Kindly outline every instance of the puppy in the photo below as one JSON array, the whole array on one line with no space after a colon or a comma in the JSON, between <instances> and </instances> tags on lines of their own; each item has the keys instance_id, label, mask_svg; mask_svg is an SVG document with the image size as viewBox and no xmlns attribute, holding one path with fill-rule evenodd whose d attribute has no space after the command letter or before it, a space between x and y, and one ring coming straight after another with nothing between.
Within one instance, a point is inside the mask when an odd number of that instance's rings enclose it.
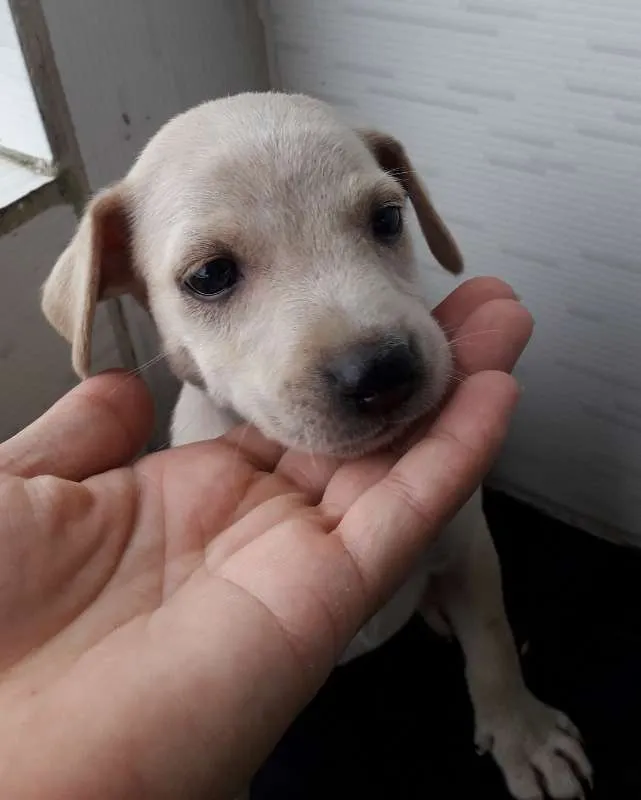
<instances>
[{"instance_id":1,"label":"puppy","mask_svg":"<svg viewBox=\"0 0 641 800\"><path fill-rule=\"evenodd\" d=\"M442 266L456 274L463 268L459 250L423 188L401 144L387 134L349 129L326 104L304 96L276 93L248 93L203 104L173 119L153 138L125 178L93 198L71 243L57 262L43 289L43 310L52 325L71 342L73 367L82 378L89 373L92 323L98 300L130 292L153 316L172 370L184 383L172 422L172 444L178 445L219 436L240 420L250 421L267 436L291 447L346 457L358 456L388 443L442 399L452 362L446 338L433 318L415 266L405 219L409 199L431 252ZM582 797L581 780L590 780L591 770L572 723L561 713L543 704L526 688L503 605L499 564L482 511L480 489L427 552L407 584L360 632L343 655L343 663L380 645L402 627L417 608L442 627L444 619L464 649L468 687L475 713L477 747L494 755L512 795L517 799Z\"/></svg>"}]
</instances>

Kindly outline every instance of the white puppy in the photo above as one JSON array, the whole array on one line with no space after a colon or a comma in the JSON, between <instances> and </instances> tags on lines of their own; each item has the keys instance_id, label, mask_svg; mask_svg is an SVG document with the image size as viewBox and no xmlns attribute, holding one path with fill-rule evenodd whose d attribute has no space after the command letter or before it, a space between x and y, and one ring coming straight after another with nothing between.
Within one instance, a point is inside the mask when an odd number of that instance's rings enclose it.
<instances>
[{"instance_id":1,"label":"white puppy","mask_svg":"<svg viewBox=\"0 0 641 800\"><path fill-rule=\"evenodd\" d=\"M462 270L460 252L421 185L401 144L386 134L351 130L323 103L298 95L257 92L209 102L173 119L153 138L127 176L92 200L69 247L60 258L44 288L43 307L49 320L72 344L73 365L80 376L88 375L92 323L97 300L131 292L154 318L170 365L184 384L173 420L173 445L217 437L238 420L250 421L269 437L291 446L349 458L387 443L442 398L451 366L446 337L432 318L413 260L411 243L404 225L406 198L411 201L428 245L438 261L453 273ZM515 798L580 798L580 778L589 780L591 771L574 727L564 715L540 702L526 688L503 606L500 570L477 492L431 548L407 584L360 632L344 655L343 662L375 648L396 632L419 607L427 617L446 619L465 653L467 682L474 707L478 747L492 752ZM430 577L429 608L425 591Z\"/></svg>"}]
</instances>

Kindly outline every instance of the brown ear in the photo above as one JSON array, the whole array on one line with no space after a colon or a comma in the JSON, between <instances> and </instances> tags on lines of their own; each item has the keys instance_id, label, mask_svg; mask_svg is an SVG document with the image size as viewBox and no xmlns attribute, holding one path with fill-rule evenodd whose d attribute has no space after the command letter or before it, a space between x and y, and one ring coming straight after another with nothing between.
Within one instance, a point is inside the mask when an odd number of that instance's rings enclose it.
<instances>
[{"instance_id":1,"label":"brown ear","mask_svg":"<svg viewBox=\"0 0 641 800\"><path fill-rule=\"evenodd\" d=\"M382 168L400 182L410 199L415 211L424 237L433 255L442 266L455 275L463 271L463 259L459 249L452 235L434 207L425 188L416 173L402 144L391 136L376 131L360 130L359 134Z\"/></svg>"},{"instance_id":2,"label":"brown ear","mask_svg":"<svg viewBox=\"0 0 641 800\"><path fill-rule=\"evenodd\" d=\"M130 292L142 300L139 283L135 279L132 265L130 223L123 191L116 185L100 193L90 203L71 242L59 258L43 287L42 296L42 309L51 325L72 344L72 364L79 377L87 378L90 368L92 331L97 302Z\"/></svg>"}]
</instances>

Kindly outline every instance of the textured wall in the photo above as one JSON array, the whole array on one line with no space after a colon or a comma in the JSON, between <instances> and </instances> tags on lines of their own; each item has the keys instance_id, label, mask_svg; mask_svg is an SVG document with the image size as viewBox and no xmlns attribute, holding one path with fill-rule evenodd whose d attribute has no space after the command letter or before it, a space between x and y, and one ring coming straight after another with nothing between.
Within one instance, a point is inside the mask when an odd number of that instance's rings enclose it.
<instances>
[{"instance_id":1,"label":"textured wall","mask_svg":"<svg viewBox=\"0 0 641 800\"><path fill-rule=\"evenodd\" d=\"M70 365L69 345L52 331L40 310L40 288L58 254L72 235L76 220L70 208L58 207L46 212L0 239L0 442L15 433L30 422L78 381ZM120 366L112 330L105 313L101 309L95 327L93 348L96 370Z\"/></svg>"},{"instance_id":2,"label":"textured wall","mask_svg":"<svg viewBox=\"0 0 641 800\"><path fill-rule=\"evenodd\" d=\"M538 319L535 338L518 372L525 392L518 418L495 478L548 507L558 508L619 528L641 541L641 9L640 0L407 0L272 0L265 4L275 79L285 88L313 93L341 107L349 119L376 124L403 138L463 248L470 274L495 274L512 281ZM451 286L435 272L433 280L436 293Z\"/></svg>"},{"instance_id":3,"label":"textured wall","mask_svg":"<svg viewBox=\"0 0 641 800\"><path fill-rule=\"evenodd\" d=\"M147 140L171 117L195 104L229 93L267 86L266 66L260 52L262 44L254 13L246 0L180 0L111 0L104 2L81 0L42 0L57 63L92 189L96 190L124 175Z\"/></svg>"}]
</instances>

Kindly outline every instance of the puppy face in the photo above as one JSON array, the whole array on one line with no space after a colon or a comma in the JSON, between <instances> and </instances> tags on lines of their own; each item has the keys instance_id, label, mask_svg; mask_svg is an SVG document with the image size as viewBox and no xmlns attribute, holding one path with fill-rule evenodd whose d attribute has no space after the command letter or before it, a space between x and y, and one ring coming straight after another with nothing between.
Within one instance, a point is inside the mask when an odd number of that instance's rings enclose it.
<instances>
[{"instance_id":1,"label":"puppy face","mask_svg":"<svg viewBox=\"0 0 641 800\"><path fill-rule=\"evenodd\" d=\"M272 438L290 446L339 455L356 455L385 443L441 399L451 361L445 337L431 317L413 261L412 249L405 223L408 202L413 202L429 245L442 263L457 272L461 265L459 253L416 178L399 142L379 134L353 132L324 104L305 97L269 93L237 96L201 106L173 120L151 141L125 180L95 200L74 241L57 266L59 286L76 287L78 268L98 276L83 282L81 291L99 296L130 290L150 309L171 365L180 378L200 384L219 405L231 408ZM75 341L79 324L62 311L51 280L45 288L44 305L55 325L65 315L68 336ZM76 351L76 367L82 373L87 350Z\"/></svg>"}]
</instances>

